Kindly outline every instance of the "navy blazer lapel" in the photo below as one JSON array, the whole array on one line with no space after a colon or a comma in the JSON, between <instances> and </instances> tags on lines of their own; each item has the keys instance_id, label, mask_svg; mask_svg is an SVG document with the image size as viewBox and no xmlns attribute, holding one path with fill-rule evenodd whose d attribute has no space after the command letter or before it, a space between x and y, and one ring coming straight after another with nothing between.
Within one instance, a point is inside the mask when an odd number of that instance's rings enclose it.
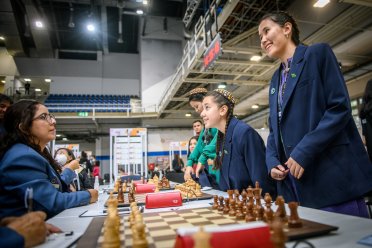
<instances>
[{"instance_id":1,"label":"navy blazer lapel","mask_svg":"<svg viewBox=\"0 0 372 248\"><path fill-rule=\"evenodd\" d=\"M275 124L271 125L271 127L273 129L273 133L278 133L278 103L279 83L279 70L280 72L279 68L274 74L272 78L272 80L270 84L269 94L270 106L270 118L271 116L270 122ZM275 139L277 145L278 143L277 136L275 136Z\"/></svg>"},{"instance_id":2,"label":"navy blazer lapel","mask_svg":"<svg viewBox=\"0 0 372 248\"><path fill-rule=\"evenodd\" d=\"M282 116L284 115L285 109L288 102L295 88L305 63L304 59L303 58L307 48L307 46L301 45L300 45L296 48L292 63L290 68L285 90L283 99L282 112Z\"/></svg>"},{"instance_id":3,"label":"navy blazer lapel","mask_svg":"<svg viewBox=\"0 0 372 248\"><path fill-rule=\"evenodd\" d=\"M229 178L229 174L231 163L230 164L232 154L231 153L232 140L235 127L238 122L238 121L235 117L231 118L231 119L225 135L225 143L222 152L225 153L224 156L224 158L222 162L222 170L226 173L222 173L223 176L225 180L229 185L230 188Z\"/></svg>"}]
</instances>

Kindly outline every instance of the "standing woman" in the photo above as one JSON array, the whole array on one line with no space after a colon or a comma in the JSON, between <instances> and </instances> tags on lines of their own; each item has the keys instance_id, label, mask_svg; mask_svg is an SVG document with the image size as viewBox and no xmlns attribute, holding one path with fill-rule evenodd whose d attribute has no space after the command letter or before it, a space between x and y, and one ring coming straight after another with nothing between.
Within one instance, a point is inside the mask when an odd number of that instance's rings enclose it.
<instances>
[{"instance_id":1,"label":"standing woman","mask_svg":"<svg viewBox=\"0 0 372 248\"><path fill-rule=\"evenodd\" d=\"M325 44L316 44L309 46L301 45L299 39L299 30L295 21L291 16L283 12L279 12L265 15L261 20L259 26L259 32L262 48L269 57L280 59L281 64L273 76L270 87L269 98L270 114L269 118L270 132L267 143L266 162L272 178L277 180L278 194L282 194L287 201L298 201L303 206L321 209L329 211L367 217L367 213L363 195L372 189L372 168L351 115L351 109L347 89L337 60L329 45Z\"/></svg>"},{"instance_id":2,"label":"standing woman","mask_svg":"<svg viewBox=\"0 0 372 248\"><path fill-rule=\"evenodd\" d=\"M367 83L364 94L363 99L363 103L362 103L359 115L360 119L361 119L362 125L363 143L366 145L370 161L372 161L372 80L369 80Z\"/></svg>"},{"instance_id":3,"label":"standing woman","mask_svg":"<svg viewBox=\"0 0 372 248\"><path fill-rule=\"evenodd\" d=\"M48 219L52 217L66 209L89 204L95 202L98 197L98 193L95 189L90 189L86 191L69 192L68 187L60 177L61 169L49 152L46 145L51 141L55 139L56 131L56 121L53 115L50 114L45 106L38 102L30 100L22 100L10 106L5 114L4 125L6 132L6 136L1 140L0 155L0 219L7 216L19 216L25 213L29 210L25 203L29 189L33 189L32 206L32 210L40 210L46 212Z\"/></svg>"},{"instance_id":4,"label":"standing woman","mask_svg":"<svg viewBox=\"0 0 372 248\"><path fill-rule=\"evenodd\" d=\"M239 191L245 189L249 186L254 186L257 180L261 185L263 194L269 193L275 198L276 194L275 185L273 180L269 178L268 172L265 163L265 146L263 141L259 134L251 127L247 124L235 118L233 115L235 100L230 92L222 89L216 89L206 95L203 101L203 110L201 114L206 128L218 128L216 144L216 151L215 168L220 170L221 175L219 185L220 189L223 191L230 189L238 189Z\"/></svg>"},{"instance_id":5,"label":"standing woman","mask_svg":"<svg viewBox=\"0 0 372 248\"><path fill-rule=\"evenodd\" d=\"M194 150L188 157L188 158L184 175L184 180L191 178L191 174L194 173L193 166L195 164L197 164L195 173L197 178L199 178L200 171L202 170L203 166L207 166L205 171L209 176L210 185L215 186L219 182L220 176L220 172L212 168L215 157L215 147L217 135L217 129L213 128L203 128L199 136L197 144ZM189 103L194 109L199 115L203 110L202 102L204 98L208 91L203 88L195 88L189 92Z\"/></svg>"}]
</instances>

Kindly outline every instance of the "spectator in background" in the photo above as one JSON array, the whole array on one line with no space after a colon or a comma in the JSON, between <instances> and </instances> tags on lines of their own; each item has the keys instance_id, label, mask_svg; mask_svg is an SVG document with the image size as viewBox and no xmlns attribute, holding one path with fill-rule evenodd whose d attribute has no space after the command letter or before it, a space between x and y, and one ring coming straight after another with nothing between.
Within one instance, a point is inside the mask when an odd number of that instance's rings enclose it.
<instances>
[{"instance_id":1,"label":"spectator in background","mask_svg":"<svg viewBox=\"0 0 372 248\"><path fill-rule=\"evenodd\" d=\"M172 167L174 171L179 172L183 172L184 170L184 163L182 159L180 158L179 154L175 154L175 156L172 162Z\"/></svg>"},{"instance_id":2,"label":"spectator in background","mask_svg":"<svg viewBox=\"0 0 372 248\"><path fill-rule=\"evenodd\" d=\"M47 236L51 233L58 233L63 232L58 228L45 222L46 214L40 211L34 211L26 214L20 217L8 217L1 220L0 225L0 234L1 246L2 248L25 247L32 247L44 243Z\"/></svg>"},{"instance_id":3,"label":"spectator in background","mask_svg":"<svg viewBox=\"0 0 372 248\"><path fill-rule=\"evenodd\" d=\"M366 145L370 161L372 162L372 80L369 80L367 83L364 94L363 99L363 101L359 112L359 116L361 120L362 126L362 133L363 143Z\"/></svg>"},{"instance_id":4,"label":"spectator in background","mask_svg":"<svg viewBox=\"0 0 372 248\"><path fill-rule=\"evenodd\" d=\"M203 129L203 124L201 120L196 120L193 122L193 126L194 134L195 136L199 137L201 132Z\"/></svg>"},{"instance_id":5,"label":"spectator in background","mask_svg":"<svg viewBox=\"0 0 372 248\"><path fill-rule=\"evenodd\" d=\"M87 153L84 151L83 152L82 150L80 159L79 164L82 165L87 171L89 176L90 175L91 175L93 171L92 165L88 159L87 157Z\"/></svg>"},{"instance_id":6,"label":"spectator in background","mask_svg":"<svg viewBox=\"0 0 372 248\"><path fill-rule=\"evenodd\" d=\"M188 148L187 159L190 155L194 150L197 144L198 138L198 136L194 136L190 138L188 145ZM194 164L193 166L194 172L196 168L196 166L198 164Z\"/></svg>"},{"instance_id":7,"label":"spectator in background","mask_svg":"<svg viewBox=\"0 0 372 248\"><path fill-rule=\"evenodd\" d=\"M4 134L5 132L5 128L4 130L3 123L4 115L8 107L13 103L12 99L8 96L3 94L0 94L0 136Z\"/></svg>"},{"instance_id":8,"label":"spectator in background","mask_svg":"<svg viewBox=\"0 0 372 248\"><path fill-rule=\"evenodd\" d=\"M71 191L92 189L93 187L90 180L86 169L79 165L79 163L75 156L71 150L66 148L59 148L55 153L55 158L57 162L62 168L61 178L65 181L66 184L70 184L72 186ZM69 181L64 179L64 175L69 169L75 171L74 173L77 173L78 177L72 179L76 179L74 180Z\"/></svg>"},{"instance_id":9,"label":"spectator in background","mask_svg":"<svg viewBox=\"0 0 372 248\"><path fill-rule=\"evenodd\" d=\"M30 93L30 83L28 82L26 82L24 86L25 86L25 95L29 95Z\"/></svg>"},{"instance_id":10,"label":"spectator in background","mask_svg":"<svg viewBox=\"0 0 372 248\"><path fill-rule=\"evenodd\" d=\"M96 160L94 165L93 172L93 177L99 176L97 177L100 178L101 178L100 173L100 161L98 161Z\"/></svg>"}]
</instances>

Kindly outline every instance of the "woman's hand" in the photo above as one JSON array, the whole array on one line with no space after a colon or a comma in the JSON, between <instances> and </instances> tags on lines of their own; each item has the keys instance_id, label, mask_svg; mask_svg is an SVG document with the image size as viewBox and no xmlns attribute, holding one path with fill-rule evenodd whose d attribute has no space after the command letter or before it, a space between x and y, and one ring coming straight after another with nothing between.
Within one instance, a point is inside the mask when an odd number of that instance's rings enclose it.
<instances>
[{"instance_id":1,"label":"woman's hand","mask_svg":"<svg viewBox=\"0 0 372 248\"><path fill-rule=\"evenodd\" d=\"M304 172L304 171L303 167L299 164L292 158L290 157L286 163L285 164L289 169L291 174L297 179L300 179L302 176Z\"/></svg>"},{"instance_id":2,"label":"woman's hand","mask_svg":"<svg viewBox=\"0 0 372 248\"><path fill-rule=\"evenodd\" d=\"M98 199L98 191L94 189L88 189L87 191L89 192L91 196L90 203L95 203Z\"/></svg>"},{"instance_id":3,"label":"woman's hand","mask_svg":"<svg viewBox=\"0 0 372 248\"><path fill-rule=\"evenodd\" d=\"M186 168L184 174L184 180L186 181L191 178L191 174L194 173L192 166L186 166Z\"/></svg>"},{"instance_id":4,"label":"woman's hand","mask_svg":"<svg viewBox=\"0 0 372 248\"><path fill-rule=\"evenodd\" d=\"M75 159L76 160L73 160L68 163L63 167L68 168L74 171L75 170L79 168L79 160Z\"/></svg>"},{"instance_id":5,"label":"woman's hand","mask_svg":"<svg viewBox=\"0 0 372 248\"><path fill-rule=\"evenodd\" d=\"M200 163L198 163L196 169L195 174L196 178L199 178L200 170L202 169L203 165Z\"/></svg>"},{"instance_id":6,"label":"woman's hand","mask_svg":"<svg viewBox=\"0 0 372 248\"><path fill-rule=\"evenodd\" d=\"M285 179L289 171L289 169L286 170L283 165L277 165L277 166L271 169L270 174L273 179L278 180L280 181Z\"/></svg>"}]
</instances>

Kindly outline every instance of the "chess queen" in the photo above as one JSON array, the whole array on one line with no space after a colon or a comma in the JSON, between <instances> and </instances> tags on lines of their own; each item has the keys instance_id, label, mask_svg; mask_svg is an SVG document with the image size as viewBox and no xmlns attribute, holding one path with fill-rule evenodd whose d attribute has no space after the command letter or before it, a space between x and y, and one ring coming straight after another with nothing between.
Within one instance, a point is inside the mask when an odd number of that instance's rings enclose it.
<instances>
[{"instance_id":1,"label":"chess queen","mask_svg":"<svg viewBox=\"0 0 372 248\"><path fill-rule=\"evenodd\" d=\"M215 165L216 169L220 169L221 174L220 179L219 186L221 190L225 191L229 189L236 189L241 190L246 189L249 185L253 186L257 180L263 189L262 193L269 193L274 197L276 192L274 182L269 176L265 163L265 146L263 141L259 134L251 127L247 124L239 120L233 116L233 112L235 103L235 99L229 91L221 89L217 89L208 93L203 100L203 110L201 114L206 128L218 128L218 133L216 143L216 154Z\"/></svg>"},{"instance_id":2,"label":"chess queen","mask_svg":"<svg viewBox=\"0 0 372 248\"><path fill-rule=\"evenodd\" d=\"M326 210L341 213L367 217L367 213L363 195L372 190L372 168L351 114L351 110L348 91L338 62L332 50L328 44L316 44L309 46L301 44L299 38L299 30L295 21L290 15L284 12L278 12L265 15L261 19L258 30L261 42L261 47L269 57L279 59L281 64L271 79L269 94L269 105L270 109L269 120L270 132L267 143L266 161L271 177L277 181L278 193L284 196L287 201L297 201L303 206Z\"/></svg>"}]
</instances>

